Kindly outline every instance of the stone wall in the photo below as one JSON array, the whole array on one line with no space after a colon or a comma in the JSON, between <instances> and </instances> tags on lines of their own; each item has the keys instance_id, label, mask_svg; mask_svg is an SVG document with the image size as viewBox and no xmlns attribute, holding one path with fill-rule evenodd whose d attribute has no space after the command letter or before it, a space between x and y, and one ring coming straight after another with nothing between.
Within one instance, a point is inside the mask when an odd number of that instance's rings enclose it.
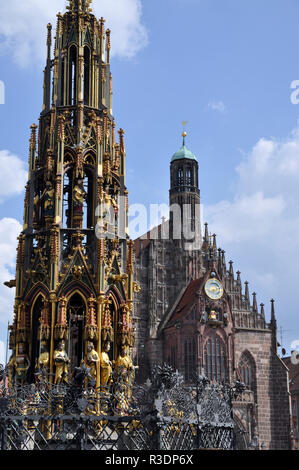
<instances>
[{"instance_id":1,"label":"stone wall","mask_svg":"<svg viewBox=\"0 0 299 470\"><path fill-rule=\"evenodd\" d=\"M272 348L272 332L269 330L247 330L245 329L236 331L234 343L236 363L237 366L243 352L249 352L255 362L256 368L256 394L257 426L260 446L265 449L290 449L290 399L288 389L288 373L287 369Z\"/></svg>"}]
</instances>

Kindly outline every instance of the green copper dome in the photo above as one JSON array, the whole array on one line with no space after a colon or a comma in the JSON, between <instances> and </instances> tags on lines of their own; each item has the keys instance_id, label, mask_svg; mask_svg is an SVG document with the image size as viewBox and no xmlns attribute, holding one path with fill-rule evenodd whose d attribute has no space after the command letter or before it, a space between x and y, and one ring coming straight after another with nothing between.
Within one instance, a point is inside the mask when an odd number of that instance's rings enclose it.
<instances>
[{"instance_id":1,"label":"green copper dome","mask_svg":"<svg viewBox=\"0 0 299 470\"><path fill-rule=\"evenodd\" d=\"M180 150L173 155L171 162L181 159L188 159L197 161L197 159L195 155L189 150L186 147L184 143Z\"/></svg>"}]
</instances>

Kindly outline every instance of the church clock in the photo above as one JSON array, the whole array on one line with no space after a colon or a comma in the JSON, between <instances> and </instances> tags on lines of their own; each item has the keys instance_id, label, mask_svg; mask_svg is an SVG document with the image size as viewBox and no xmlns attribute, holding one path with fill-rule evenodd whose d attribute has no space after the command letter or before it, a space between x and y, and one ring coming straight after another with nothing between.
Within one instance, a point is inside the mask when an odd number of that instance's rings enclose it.
<instances>
[{"instance_id":1,"label":"church clock","mask_svg":"<svg viewBox=\"0 0 299 470\"><path fill-rule=\"evenodd\" d=\"M206 282L205 287L205 292L208 297L213 300L219 300L223 295L224 291L223 286L221 282L214 278L211 278Z\"/></svg>"}]
</instances>

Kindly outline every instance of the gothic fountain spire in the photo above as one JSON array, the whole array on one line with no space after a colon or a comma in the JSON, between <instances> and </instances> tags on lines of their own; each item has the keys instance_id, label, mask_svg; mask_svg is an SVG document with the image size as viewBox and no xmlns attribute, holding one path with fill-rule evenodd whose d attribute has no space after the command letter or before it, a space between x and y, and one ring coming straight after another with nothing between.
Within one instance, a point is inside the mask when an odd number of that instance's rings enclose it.
<instances>
[{"instance_id":1,"label":"gothic fountain spire","mask_svg":"<svg viewBox=\"0 0 299 470\"><path fill-rule=\"evenodd\" d=\"M68 0L69 4L66 8L72 12L91 12L91 10L90 6L92 2L92 0Z\"/></svg>"},{"instance_id":2,"label":"gothic fountain spire","mask_svg":"<svg viewBox=\"0 0 299 470\"><path fill-rule=\"evenodd\" d=\"M52 59L52 26L48 23L46 67L44 73L44 101L39 120L38 133L36 124L31 126L28 181L26 186L23 230L19 237L15 284L16 288L15 317L10 341L17 364L30 365L22 373L22 383L33 383L41 349L41 338L44 342L43 348L48 355L47 374L49 381L57 383L63 378L57 356L69 357L69 372L66 361L63 373L64 378L85 360L91 343L99 358L104 351L107 340L101 322L110 315L114 353L117 359L124 347L128 353L133 341L132 311L133 305L134 271L132 249L128 231L128 193L125 183L125 153L124 131L120 128L118 144L115 135L115 122L111 110L112 83L110 69L110 30L105 31L103 17L99 21L90 11L91 0L69 0L67 12L57 14L57 30L53 43L54 55ZM99 388L104 376L99 366L95 379ZM73 339L79 337L80 345L76 349ZM107 212L115 215L107 220Z\"/></svg>"}]
</instances>

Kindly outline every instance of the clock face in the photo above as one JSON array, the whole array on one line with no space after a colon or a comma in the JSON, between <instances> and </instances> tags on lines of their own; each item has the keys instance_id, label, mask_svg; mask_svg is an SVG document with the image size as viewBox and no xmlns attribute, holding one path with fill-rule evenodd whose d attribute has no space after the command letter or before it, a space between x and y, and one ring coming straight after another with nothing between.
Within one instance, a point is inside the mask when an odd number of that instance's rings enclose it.
<instances>
[{"instance_id":1,"label":"clock face","mask_svg":"<svg viewBox=\"0 0 299 470\"><path fill-rule=\"evenodd\" d=\"M223 295L224 291L221 282L214 278L211 278L206 282L205 287L205 291L208 297L213 300L217 300L221 298Z\"/></svg>"}]
</instances>

